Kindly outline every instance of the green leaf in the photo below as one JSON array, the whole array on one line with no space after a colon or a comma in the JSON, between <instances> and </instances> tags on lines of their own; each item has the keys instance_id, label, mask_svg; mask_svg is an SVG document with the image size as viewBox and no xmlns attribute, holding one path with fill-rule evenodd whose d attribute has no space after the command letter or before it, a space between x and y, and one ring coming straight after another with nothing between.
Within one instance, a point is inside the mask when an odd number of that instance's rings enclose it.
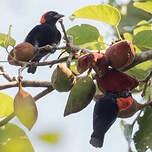
<instances>
[{"instance_id":1,"label":"green leaf","mask_svg":"<svg viewBox=\"0 0 152 152\"><path fill-rule=\"evenodd\" d=\"M3 152L34 152L34 150L31 143L30 142L30 141L25 133L22 129L15 125L14 124L8 123L7 125L0 127L0 151Z\"/></svg>"},{"instance_id":2,"label":"green leaf","mask_svg":"<svg viewBox=\"0 0 152 152\"><path fill-rule=\"evenodd\" d=\"M152 14L152 1L147 1L145 2L136 2L133 4L134 6L147 12Z\"/></svg>"},{"instance_id":3,"label":"green leaf","mask_svg":"<svg viewBox=\"0 0 152 152\"><path fill-rule=\"evenodd\" d=\"M2 33L0 33L0 46L4 47L5 49L9 48L7 47L10 46L14 47L16 42L12 37L11 39L11 26L12 28L11 24L9 27L9 31L7 35Z\"/></svg>"},{"instance_id":4,"label":"green leaf","mask_svg":"<svg viewBox=\"0 0 152 152\"><path fill-rule=\"evenodd\" d=\"M133 6L133 2L134 1L130 0L129 4L127 6L127 11L126 15L122 15L122 17L118 27L121 34L122 34L127 31L128 32L132 32L133 28L136 24L142 20L150 20L151 18L151 14L147 13L148 12L142 11L143 10L137 8Z\"/></svg>"},{"instance_id":5,"label":"green leaf","mask_svg":"<svg viewBox=\"0 0 152 152\"><path fill-rule=\"evenodd\" d=\"M134 29L133 32L134 36L135 35L139 32L146 30L152 30L152 24L148 24L148 22L144 20L142 21L140 21Z\"/></svg>"},{"instance_id":6,"label":"green leaf","mask_svg":"<svg viewBox=\"0 0 152 152\"><path fill-rule=\"evenodd\" d=\"M31 129L35 123L37 119L38 114L36 105L33 98L32 97L32 96L21 88L20 88L17 94L14 99L14 109L15 113L22 124L30 130L31 130Z\"/></svg>"},{"instance_id":7,"label":"green leaf","mask_svg":"<svg viewBox=\"0 0 152 152\"><path fill-rule=\"evenodd\" d=\"M152 30L144 30L146 31L142 31L136 34L133 38L133 44L137 45L137 47L141 47L149 49L152 49Z\"/></svg>"},{"instance_id":8,"label":"green leaf","mask_svg":"<svg viewBox=\"0 0 152 152\"><path fill-rule=\"evenodd\" d=\"M55 144L59 142L60 137L59 133L48 133L46 134L40 135L39 138L44 141L52 144Z\"/></svg>"},{"instance_id":9,"label":"green leaf","mask_svg":"<svg viewBox=\"0 0 152 152\"><path fill-rule=\"evenodd\" d=\"M134 138L135 146L138 152L145 152L147 148L148 148L152 149L152 123L151 124L152 120L152 110L150 108L146 108L145 112L144 110L144 114L143 116L138 118L139 130L135 133Z\"/></svg>"},{"instance_id":10,"label":"green leaf","mask_svg":"<svg viewBox=\"0 0 152 152\"><path fill-rule=\"evenodd\" d=\"M133 67L133 68L128 70L126 73L130 75L135 76L137 79L142 80L146 77L147 73L146 71L138 67Z\"/></svg>"},{"instance_id":11,"label":"green leaf","mask_svg":"<svg viewBox=\"0 0 152 152\"><path fill-rule=\"evenodd\" d=\"M129 124L123 120L121 120L120 125L122 132L123 132L125 137L128 142L129 143L130 143L133 129L133 126Z\"/></svg>"},{"instance_id":12,"label":"green leaf","mask_svg":"<svg viewBox=\"0 0 152 152\"><path fill-rule=\"evenodd\" d=\"M81 26L77 25L67 30L67 34L72 36L73 38L73 44L76 45L80 45L91 42L97 41L100 35L100 34L96 27L86 24L83 24L79 25Z\"/></svg>"},{"instance_id":13,"label":"green leaf","mask_svg":"<svg viewBox=\"0 0 152 152\"><path fill-rule=\"evenodd\" d=\"M0 117L5 117L11 114L11 112L12 114L14 110L13 109L13 98L5 94L1 93L0 94Z\"/></svg>"},{"instance_id":14,"label":"green leaf","mask_svg":"<svg viewBox=\"0 0 152 152\"><path fill-rule=\"evenodd\" d=\"M149 70L149 69L152 65L152 61L148 61L141 63L137 65L136 64L136 68L138 68L144 70L144 71Z\"/></svg>"},{"instance_id":15,"label":"green leaf","mask_svg":"<svg viewBox=\"0 0 152 152\"><path fill-rule=\"evenodd\" d=\"M101 21L114 26L115 27L119 24L121 17L120 13L117 8L114 7L110 5L103 4L101 5L92 5L84 7L74 12L73 15L76 18L83 18L92 19L96 20Z\"/></svg>"}]
</instances>

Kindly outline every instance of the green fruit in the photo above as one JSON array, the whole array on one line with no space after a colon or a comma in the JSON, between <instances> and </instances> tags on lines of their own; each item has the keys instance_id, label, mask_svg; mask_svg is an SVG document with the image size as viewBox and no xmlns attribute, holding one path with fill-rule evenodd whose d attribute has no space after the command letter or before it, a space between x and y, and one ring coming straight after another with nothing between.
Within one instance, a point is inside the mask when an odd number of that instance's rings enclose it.
<instances>
[{"instance_id":1,"label":"green fruit","mask_svg":"<svg viewBox=\"0 0 152 152\"><path fill-rule=\"evenodd\" d=\"M71 89L74 84L76 80L75 76L72 73L67 67L63 66L63 64L58 64L57 68L54 71L52 75L51 81L53 88L60 92L68 92L70 89L71 91Z\"/></svg>"},{"instance_id":2,"label":"green fruit","mask_svg":"<svg viewBox=\"0 0 152 152\"><path fill-rule=\"evenodd\" d=\"M89 76L84 76L86 77L81 77L72 88L70 94L68 98L68 101L64 112L64 116L66 116L73 113L78 112L85 108L91 101L92 100L96 90L96 87L94 83L92 78Z\"/></svg>"}]
</instances>

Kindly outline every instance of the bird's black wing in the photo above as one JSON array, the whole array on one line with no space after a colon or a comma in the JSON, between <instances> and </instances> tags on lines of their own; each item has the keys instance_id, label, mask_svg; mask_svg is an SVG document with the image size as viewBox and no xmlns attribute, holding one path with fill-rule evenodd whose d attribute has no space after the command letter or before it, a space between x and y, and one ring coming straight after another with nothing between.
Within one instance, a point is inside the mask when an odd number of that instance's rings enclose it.
<instances>
[{"instance_id":1,"label":"bird's black wing","mask_svg":"<svg viewBox=\"0 0 152 152\"><path fill-rule=\"evenodd\" d=\"M91 134L91 138L90 142L93 146L97 147L101 147L103 146L104 136L105 134L111 126L115 121L117 117L119 110L116 103L116 100L111 98L112 97L105 96L101 98L97 101L94 108L93 121L93 131L94 129L92 136Z\"/></svg>"}]
</instances>

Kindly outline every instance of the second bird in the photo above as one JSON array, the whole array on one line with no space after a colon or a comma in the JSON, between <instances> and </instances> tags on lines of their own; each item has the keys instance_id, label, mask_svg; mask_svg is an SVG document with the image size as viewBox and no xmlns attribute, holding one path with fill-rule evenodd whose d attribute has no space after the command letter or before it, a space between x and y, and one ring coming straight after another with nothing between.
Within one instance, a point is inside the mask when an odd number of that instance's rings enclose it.
<instances>
[{"instance_id":1,"label":"second bird","mask_svg":"<svg viewBox=\"0 0 152 152\"><path fill-rule=\"evenodd\" d=\"M46 45L50 45L56 47L54 46L58 45L61 39L61 34L59 30L58 30L56 26L56 21L57 23L58 19L62 18L64 15L58 13L54 11L48 11L50 12L46 12L41 18L41 19L40 23L42 24L36 26L30 31L25 40L25 42L29 42L30 43L34 46L35 46L36 51L38 51L38 47L41 47ZM42 57L43 57L50 53L47 51L43 51L45 52L36 52L36 56L30 61L34 62L38 62L40 61ZM28 69L28 73L30 73L34 74L36 70L37 67L35 66L30 66Z\"/></svg>"}]
</instances>

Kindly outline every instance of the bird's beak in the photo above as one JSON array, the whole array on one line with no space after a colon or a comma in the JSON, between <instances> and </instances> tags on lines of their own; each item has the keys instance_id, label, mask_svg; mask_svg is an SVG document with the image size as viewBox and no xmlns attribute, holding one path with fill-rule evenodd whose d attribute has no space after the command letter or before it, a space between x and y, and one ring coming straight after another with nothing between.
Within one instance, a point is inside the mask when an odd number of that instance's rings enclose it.
<instances>
[{"instance_id":1,"label":"bird's beak","mask_svg":"<svg viewBox=\"0 0 152 152\"><path fill-rule=\"evenodd\" d=\"M56 19L59 19L65 16L61 14L58 14L56 15L55 16Z\"/></svg>"}]
</instances>

